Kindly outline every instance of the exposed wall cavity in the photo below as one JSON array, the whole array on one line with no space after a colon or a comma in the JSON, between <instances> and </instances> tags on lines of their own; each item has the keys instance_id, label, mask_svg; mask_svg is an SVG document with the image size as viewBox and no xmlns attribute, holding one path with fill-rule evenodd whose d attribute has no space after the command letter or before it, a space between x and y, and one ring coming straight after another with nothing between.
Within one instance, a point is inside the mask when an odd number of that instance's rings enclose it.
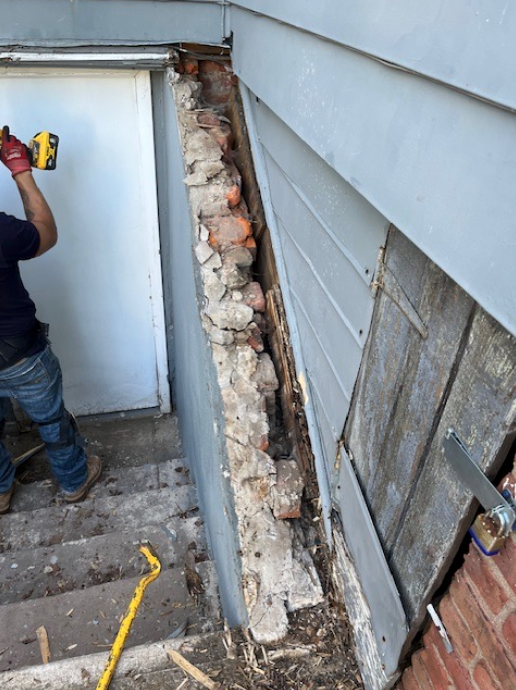
<instances>
[{"instance_id":1,"label":"exposed wall cavity","mask_svg":"<svg viewBox=\"0 0 516 690\"><path fill-rule=\"evenodd\" d=\"M183 74L170 70L169 75L175 98L192 221L195 234L192 247L202 325L208 337L222 401L222 434L227 461L226 477L230 484L236 519L243 592L252 634L258 642L273 642L285 635L288 627L288 612L322 601L322 590L310 556L302 547L292 521L279 519L296 513L290 502L299 496L299 476L285 458L274 460L267 452L269 446L270 418L274 413L278 382L274 366L263 342L265 300L260 284L253 280L252 269L257 254L249 211L241 192L241 177L231 155L232 133L227 119L222 115L224 101L233 83L234 76L224 65L210 62L211 78L204 62L200 68L196 60L190 60L183 64ZM212 102L209 108L202 99L203 87ZM202 472L196 471L197 483L203 483ZM224 577L224 563L220 563L220 577Z\"/></svg>"}]
</instances>

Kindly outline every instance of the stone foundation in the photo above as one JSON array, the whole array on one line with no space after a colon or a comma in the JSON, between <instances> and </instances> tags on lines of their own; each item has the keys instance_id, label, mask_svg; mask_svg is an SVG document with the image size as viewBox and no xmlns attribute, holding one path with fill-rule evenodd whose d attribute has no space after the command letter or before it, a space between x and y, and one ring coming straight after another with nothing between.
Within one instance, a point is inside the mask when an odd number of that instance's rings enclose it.
<instances>
[{"instance_id":1,"label":"stone foundation","mask_svg":"<svg viewBox=\"0 0 516 690\"><path fill-rule=\"evenodd\" d=\"M169 76L174 92L185 167L185 183L188 187L191 212L196 235L193 248L197 261L200 316L210 344L224 407L225 428L220 430L224 435L238 531L244 596L248 611L250 631L258 642L273 642L284 636L288 628L287 612L322 602L322 589L309 554L303 547L294 524L284 518L298 517L302 479L295 462L286 458L275 459L269 453L269 415L273 415L278 382L272 359L265 350L263 331L265 301L261 286L253 277L252 270L256 255L252 218L241 192L241 177L231 155L233 141L231 127L221 112L235 81L230 69L222 64L189 60L180 67L182 74L171 70ZM212 101L211 107L203 107L202 96L203 87Z\"/></svg>"}]
</instances>

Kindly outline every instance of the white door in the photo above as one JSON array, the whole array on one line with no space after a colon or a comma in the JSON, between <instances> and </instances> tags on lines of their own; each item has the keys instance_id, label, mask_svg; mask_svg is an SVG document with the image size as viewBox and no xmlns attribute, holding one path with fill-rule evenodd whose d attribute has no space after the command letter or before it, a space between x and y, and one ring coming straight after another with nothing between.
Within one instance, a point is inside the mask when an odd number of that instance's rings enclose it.
<instances>
[{"instance_id":1,"label":"white door","mask_svg":"<svg viewBox=\"0 0 516 690\"><path fill-rule=\"evenodd\" d=\"M66 405L76 414L90 414L160 406L163 412L169 410L162 288L160 264L151 94L149 73L128 71L97 72L0 69L0 125L7 124L25 143L40 130L49 130L60 137L57 170L33 173L55 215L59 233L59 243L44 256L21 264L23 280L37 306L38 319L50 323L50 339L63 367ZM24 218L22 204L6 169L0 171L0 209Z\"/></svg>"}]
</instances>

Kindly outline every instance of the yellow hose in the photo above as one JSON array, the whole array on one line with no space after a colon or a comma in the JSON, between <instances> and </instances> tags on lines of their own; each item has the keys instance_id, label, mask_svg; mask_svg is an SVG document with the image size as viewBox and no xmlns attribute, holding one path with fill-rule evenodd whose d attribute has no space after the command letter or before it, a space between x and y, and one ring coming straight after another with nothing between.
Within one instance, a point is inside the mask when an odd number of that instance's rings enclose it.
<instances>
[{"instance_id":1,"label":"yellow hose","mask_svg":"<svg viewBox=\"0 0 516 690\"><path fill-rule=\"evenodd\" d=\"M140 544L139 550L147 559L151 568L150 573L143 577L138 584L135 589L112 647L105 667L102 675L96 687L96 690L107 690L110 684L127 638L138 609L143 599L144 592L148 585L158 577L161 571L161 564L156 553L150 544Z\"/></svg>"}]
</instances>

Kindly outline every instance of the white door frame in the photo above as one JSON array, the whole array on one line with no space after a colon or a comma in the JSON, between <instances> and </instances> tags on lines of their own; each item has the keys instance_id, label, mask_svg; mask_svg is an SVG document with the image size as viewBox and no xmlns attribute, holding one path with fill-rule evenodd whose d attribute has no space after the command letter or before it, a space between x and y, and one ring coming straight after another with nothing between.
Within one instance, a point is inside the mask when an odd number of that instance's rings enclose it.
<instances>
[{"instance_id":1,"label":"white door frame","mask_svg":"<svg viewBox=\"0 0 516 690\"><path fill-rule=\"evenodd\" d=\"M138 130L142 164L141 173L142 188L145 207L145 215L148 219L146 238L150 271L149 278L157 373L159 406L162 413L171 412L171 401L168 371L166 332L159 226L154 131L150 71L137 71L134 80L140 126Z\"/></svg>"}]
</instances>

